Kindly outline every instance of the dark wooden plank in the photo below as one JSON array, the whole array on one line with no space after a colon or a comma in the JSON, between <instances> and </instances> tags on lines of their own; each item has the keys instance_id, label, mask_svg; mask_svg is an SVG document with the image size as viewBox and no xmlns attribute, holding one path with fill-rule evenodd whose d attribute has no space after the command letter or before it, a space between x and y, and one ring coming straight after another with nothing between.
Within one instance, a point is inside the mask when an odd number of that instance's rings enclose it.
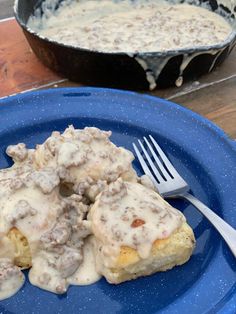
<instances>
[{"instance_id":1,"label":"dark wooden plank","mask_svg":"<svg viewBox=\"0 0 236 314\"><path fill-rule=\"evenodd\" d=\"M215 123L220 127L229 135L233 138L236 138L236 77L235 77L226 81L203 88L202 89L188 94L183 96L174 98L173 102L174 101L204 116Z\"/></svg>"},{"instance_id":2,"label":"dark wooden plank","mask_svg":"<svg viewBox=\"0 0 236 314\"><path fill-rule=\"evenodd\" d=\"M5 21L0 23L0 34L1 32L0 41L0 97L9 95L26 90L39 87L62 79L62 77L45 67L41 63L36 57L30 48L20 28L14 19L13 20Z\"/></svg>"}]
</instances>

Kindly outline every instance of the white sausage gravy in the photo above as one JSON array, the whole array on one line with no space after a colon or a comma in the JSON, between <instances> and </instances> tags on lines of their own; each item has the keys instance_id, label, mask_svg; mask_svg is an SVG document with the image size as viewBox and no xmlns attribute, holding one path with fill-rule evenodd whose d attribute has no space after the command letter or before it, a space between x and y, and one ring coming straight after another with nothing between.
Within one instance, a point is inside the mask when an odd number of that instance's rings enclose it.
<instances>
[{"instance_id":1,"label":"white sausage gravy","mask_svg":"<svg viewBox=\"0 0 236 314\"><path fill-rule=\"evenodd\" d=\"M109 139L111 132L102 131L96 128L86 128L78 131L72 125L62 133L54 132L42 145L37 145L35 149L27 149L23 143L7 147L7 153L14 161L14 165L10 168L0 170L0 300L10 297L19 290L24 283L24 276L16 261L20 254L16 249L18 243L13 243L8 236L9 231L15 228L27 239L30 251L31 265L22 268L30 268L29 279L32 284L49 291L60 294L66 292L69 285L85 285L93 283L100 279L99 267L95 265L94 248L94 241L97 232L105 227L107 235L116 249L116 253L111 248L105 248L104 254L117 256L118 248L122 245L134 246L142 258L147 257L154 240L167 237L183 223L184 217L181 213L167 205L157 193L153 191L153 186L147 178L138 178L131 164L134 157L131 152L121 147L115 146ZM94 215L94 210L99 202L99 209L94 220L90 218ZM140 225L140 220L146 223Z\"/></svg>"},{"instance_id":2,"label":"white sausage gravy","mask_svg":"<svg viewBox=\"0 0 236 314\"><path fill-rule=\"evenodd\" d=\"M173 231L180 227L185 220L183 214L171 206L158 194L153 190L146 187L138 183L130 182L125 182L120 178L112 183L98 196L94 205L91 210L90 214L92 218L92 228L93 232L101 241L99 250L102 255L103 263L108 267L113 267L120 252L121 246L127 246L136 249L140 257L144 259L150 255L151 249L155 240L169 237Z\"/></svg>"},{"instance_id":3,"label":"white sausage gravy","mask_svg":"<svg viewBox=\"0 0 236 314\"><path fill-rule=\"evenodd\" d=\"M27 26L42 36L56 41L62 43L78 47L105 52L125 52L129 53L142 52L150 52L174 50L204 46L215 45L225 41L232 31L231 27L224 18L219 15L204 8L187 4L171 4L162 0L139 0L135 1L125 0L118 1L106 0L95 0L63 1L58 7L55 0L46 0L43 4L43 15L36 11L34 16L31 16L28 21Z\"/></svg>"}]
</instances>

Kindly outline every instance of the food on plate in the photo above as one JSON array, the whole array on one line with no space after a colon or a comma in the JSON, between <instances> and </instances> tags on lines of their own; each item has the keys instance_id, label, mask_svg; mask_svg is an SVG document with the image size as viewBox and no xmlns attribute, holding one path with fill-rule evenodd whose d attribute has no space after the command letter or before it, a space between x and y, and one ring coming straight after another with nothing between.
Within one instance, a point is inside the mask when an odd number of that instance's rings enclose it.
<instances>
[{"instance_id":1,"label":"food on plate","mask_svg":"<svg viewBox=\"0 0 236 314\"><path fill-rule=\"evenodd\" d=\"M28 27L43 37L65 44L97 51L108 52L126 52L131 53L175 50L205 46L209 46L218 44L226 40L232 31L232 28L226 20L218 14L210 11L205 8L184 3L180 4L171 3L163 0L158 1L154 0L139 0L135 1L127 0L116 1L110 0L83 0L77 1L65 0L59 3L55 0L47 0L42 3L42 8L36 10L34 15L29 18L27 25Z\"/></svg>"},{"instance_id":2,"label":"food on plate","mask_svg":"<svg viewBox=\"0 0 236 314\"><path fill-rule=\"evenodd\" d=\"M0 261L0 300L7 298L12 295L19 291L19 289L23 286L25 279L23 274L20 270L20 268L16 266L12 263L6 258L1 258Z\"/></svg>"},{"instance_id":3,"label":"food on plate","mask_svg":"<svg viewBox=\"0 0 236 314\"><path fill-rule=\"evenodd\" d=\"M92 200L104 185L113 181L120 177L128 181L137 181L137 176L132 167L133 154L122 147L118 147L112 143L109 139L111 132L103 131L96 128L87 128L80 130L69 127L61 134L58 132L53 132L51 136L41 145L37 145L34 154L33 162L36 169L41 169L48 167L55 169L58 173L61 180L72 185L74 193L81 195L85 194L90 196Z\"/></svg>"},{"instance_id":4,"label":"food on plate","mask_svg":"<svg viewBox=\"0 0 236 314\"><path fill-rule=\"evenodd\" d=\"M32 260L30 248L27 238L15 227L12 227L7 234L7 236L11 242L11 243L14 247L14 261L13 259L14 264L22 269L27 269L31 267L32 265Z\"/></svg>"},{"instance_id":5,"label":"food on plate","mask_svg":"<svg viewBox=\"0 0 236 314\"><path fill-rule=\"evenodd\" d=\"M9 297L17 292L24 283L24 276L21 270L29 268L29 281L40 288L59 294L66 292L69 285L86 285L98 281L103 274L109 282L116 283L170 268L188 261L194 247L194 236L183 215L163 200L159 194L155 192L151 181L146 177L139 178L132 167L133 153L112 143L109 139L111 132L103 131L93 127L80 130L70 126L63 133L55 132L42 144L33 149L28 149L24 143L8 146L6 152L15 161L12 167L0 170L0 300ZM118 239L120 234L123 240Z\"/></svg>"},{"instance_id":6,"label":"food on plate","mask_svg":"<svg viewBox=\"0 0 236 314\"><path fill-rule=\"evenodd\" d=\"M139 183L125 182L120 177L117 181L112 183L108 186L100 193L91 209L89 214L92 224L92 231L95 237L95 247L96 265L97 271L103 275L111 283L119 283L124 281L151 274L158 271L164 271L178 265L185 263L191 256L194 246L194 237L192 229L187 224L184 215L169 204L156 192L145 187Z\"/></svg>"},{"instance_id":7,"label":"food on plate","mask_svg":"<svg viewBox=\"0 0 236 314\"><path fill-rule=\"evenodd\" d=\"M7 235L14 247L14 252L13 256L8 256L9 262L18 266L25 267L23 259L28 258L29 250L26 249L27 256L21 256L16 264L17 249L22 246L19 242L23 240L19 237L13 236L11 233L12 228L17 228L27 240L23 242L29 245L31 259L30 263L32 266L29 273L30 282L49 291L61 293L66 291L69 284L68 277L72 275L81 263L83 259L82 252L84 240L90 233L89 223L84 219L89 206L81 202L81 196L75 194L63 199L59 192L59 176L53 169L47 168L40 171L33 169L30 172L27 167L27 175L21 175L17 174L9 179L0 181L1 199L0 204L1 208L0 215L0 231L3 235Z\"/></svg>"}]
</instances>

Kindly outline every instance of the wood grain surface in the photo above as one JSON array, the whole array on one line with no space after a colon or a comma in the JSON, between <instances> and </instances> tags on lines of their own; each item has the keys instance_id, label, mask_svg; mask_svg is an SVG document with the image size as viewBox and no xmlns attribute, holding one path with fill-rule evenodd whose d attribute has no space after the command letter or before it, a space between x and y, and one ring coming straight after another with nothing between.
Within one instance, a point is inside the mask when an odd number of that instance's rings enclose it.
<instances>
[{"instance_id":1,"label":"wood grain surface","mask_svg":"<svg viewBox=\"0 0 236 314\"><path fill-rule=\"evenodd\" d=\"M20 28L14 19L6 21L0 22L0 97L9 95L46 85L50 83L60 81L61 77L44 66L41 63L36 57L30 48Z\"/></svg>"},{"instance_id":2,"label":"wood grain surface","mask_svg":"<svg viewBox=\"0 0 236 314\"><path fill-rule=\"evenodd\" d=\"M211 120L223 129L231 138L236 138L236 49L234 49L228 59L216 70L208 74L203 76L197 81L185 83L181 88L174 87L162 90L156 90L149 93L156 96L169 99L198 113ZM31 50L20 28L14 19L9 20L0 21L0 97L8 96L20 92L28 91L27 90L67 86L82 86L78 83L72 82L43 66ZM14 14L12 8L13 4L13 0L0 0L0 19L5 18Z\"/></svg>"}]
</instances>

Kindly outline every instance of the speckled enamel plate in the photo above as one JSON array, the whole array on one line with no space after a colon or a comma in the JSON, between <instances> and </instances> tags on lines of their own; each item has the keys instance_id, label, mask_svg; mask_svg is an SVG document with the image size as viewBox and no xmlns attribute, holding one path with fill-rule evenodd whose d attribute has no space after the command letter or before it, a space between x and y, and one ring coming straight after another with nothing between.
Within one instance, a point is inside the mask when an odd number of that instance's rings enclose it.
<instances>
[{"instance_id":1,"label":"speckled enamel plate","mask_svg":"<svg viewBox=\"0 0 236 314\"><path fill-rule=\"evenodd\" d=\"M77 128L92 126L113 131L112 140L117 144L132 150L132 142L145 135L152 134L160 144L178 170L189 183L192 189L192 193L204 202L229 223L236 228L236 145L215 125L192 112L168 101L148 96L116 90L89 88L69 88L28 93L0 100L0 167L7 167L12 163L5 153L6 145L24 142L30 147L45 140L53 130L62 130L72 123ZM124 283L116 286L108 284L104 279L90 286L70 287L67 294L59 296L42 290L26 282L21 290L13 297L0 302L0 313L43 313L97 313L176 313L180 314L221 313L236 313L236 261L223 240L206 219L192 206L180 199L171 203L183 211L194 231L197 241L196 249L190 261L184 265L162 273ZM141 170L136 160L134 166L141 175Z\"/></svg>"}]
</instances>

